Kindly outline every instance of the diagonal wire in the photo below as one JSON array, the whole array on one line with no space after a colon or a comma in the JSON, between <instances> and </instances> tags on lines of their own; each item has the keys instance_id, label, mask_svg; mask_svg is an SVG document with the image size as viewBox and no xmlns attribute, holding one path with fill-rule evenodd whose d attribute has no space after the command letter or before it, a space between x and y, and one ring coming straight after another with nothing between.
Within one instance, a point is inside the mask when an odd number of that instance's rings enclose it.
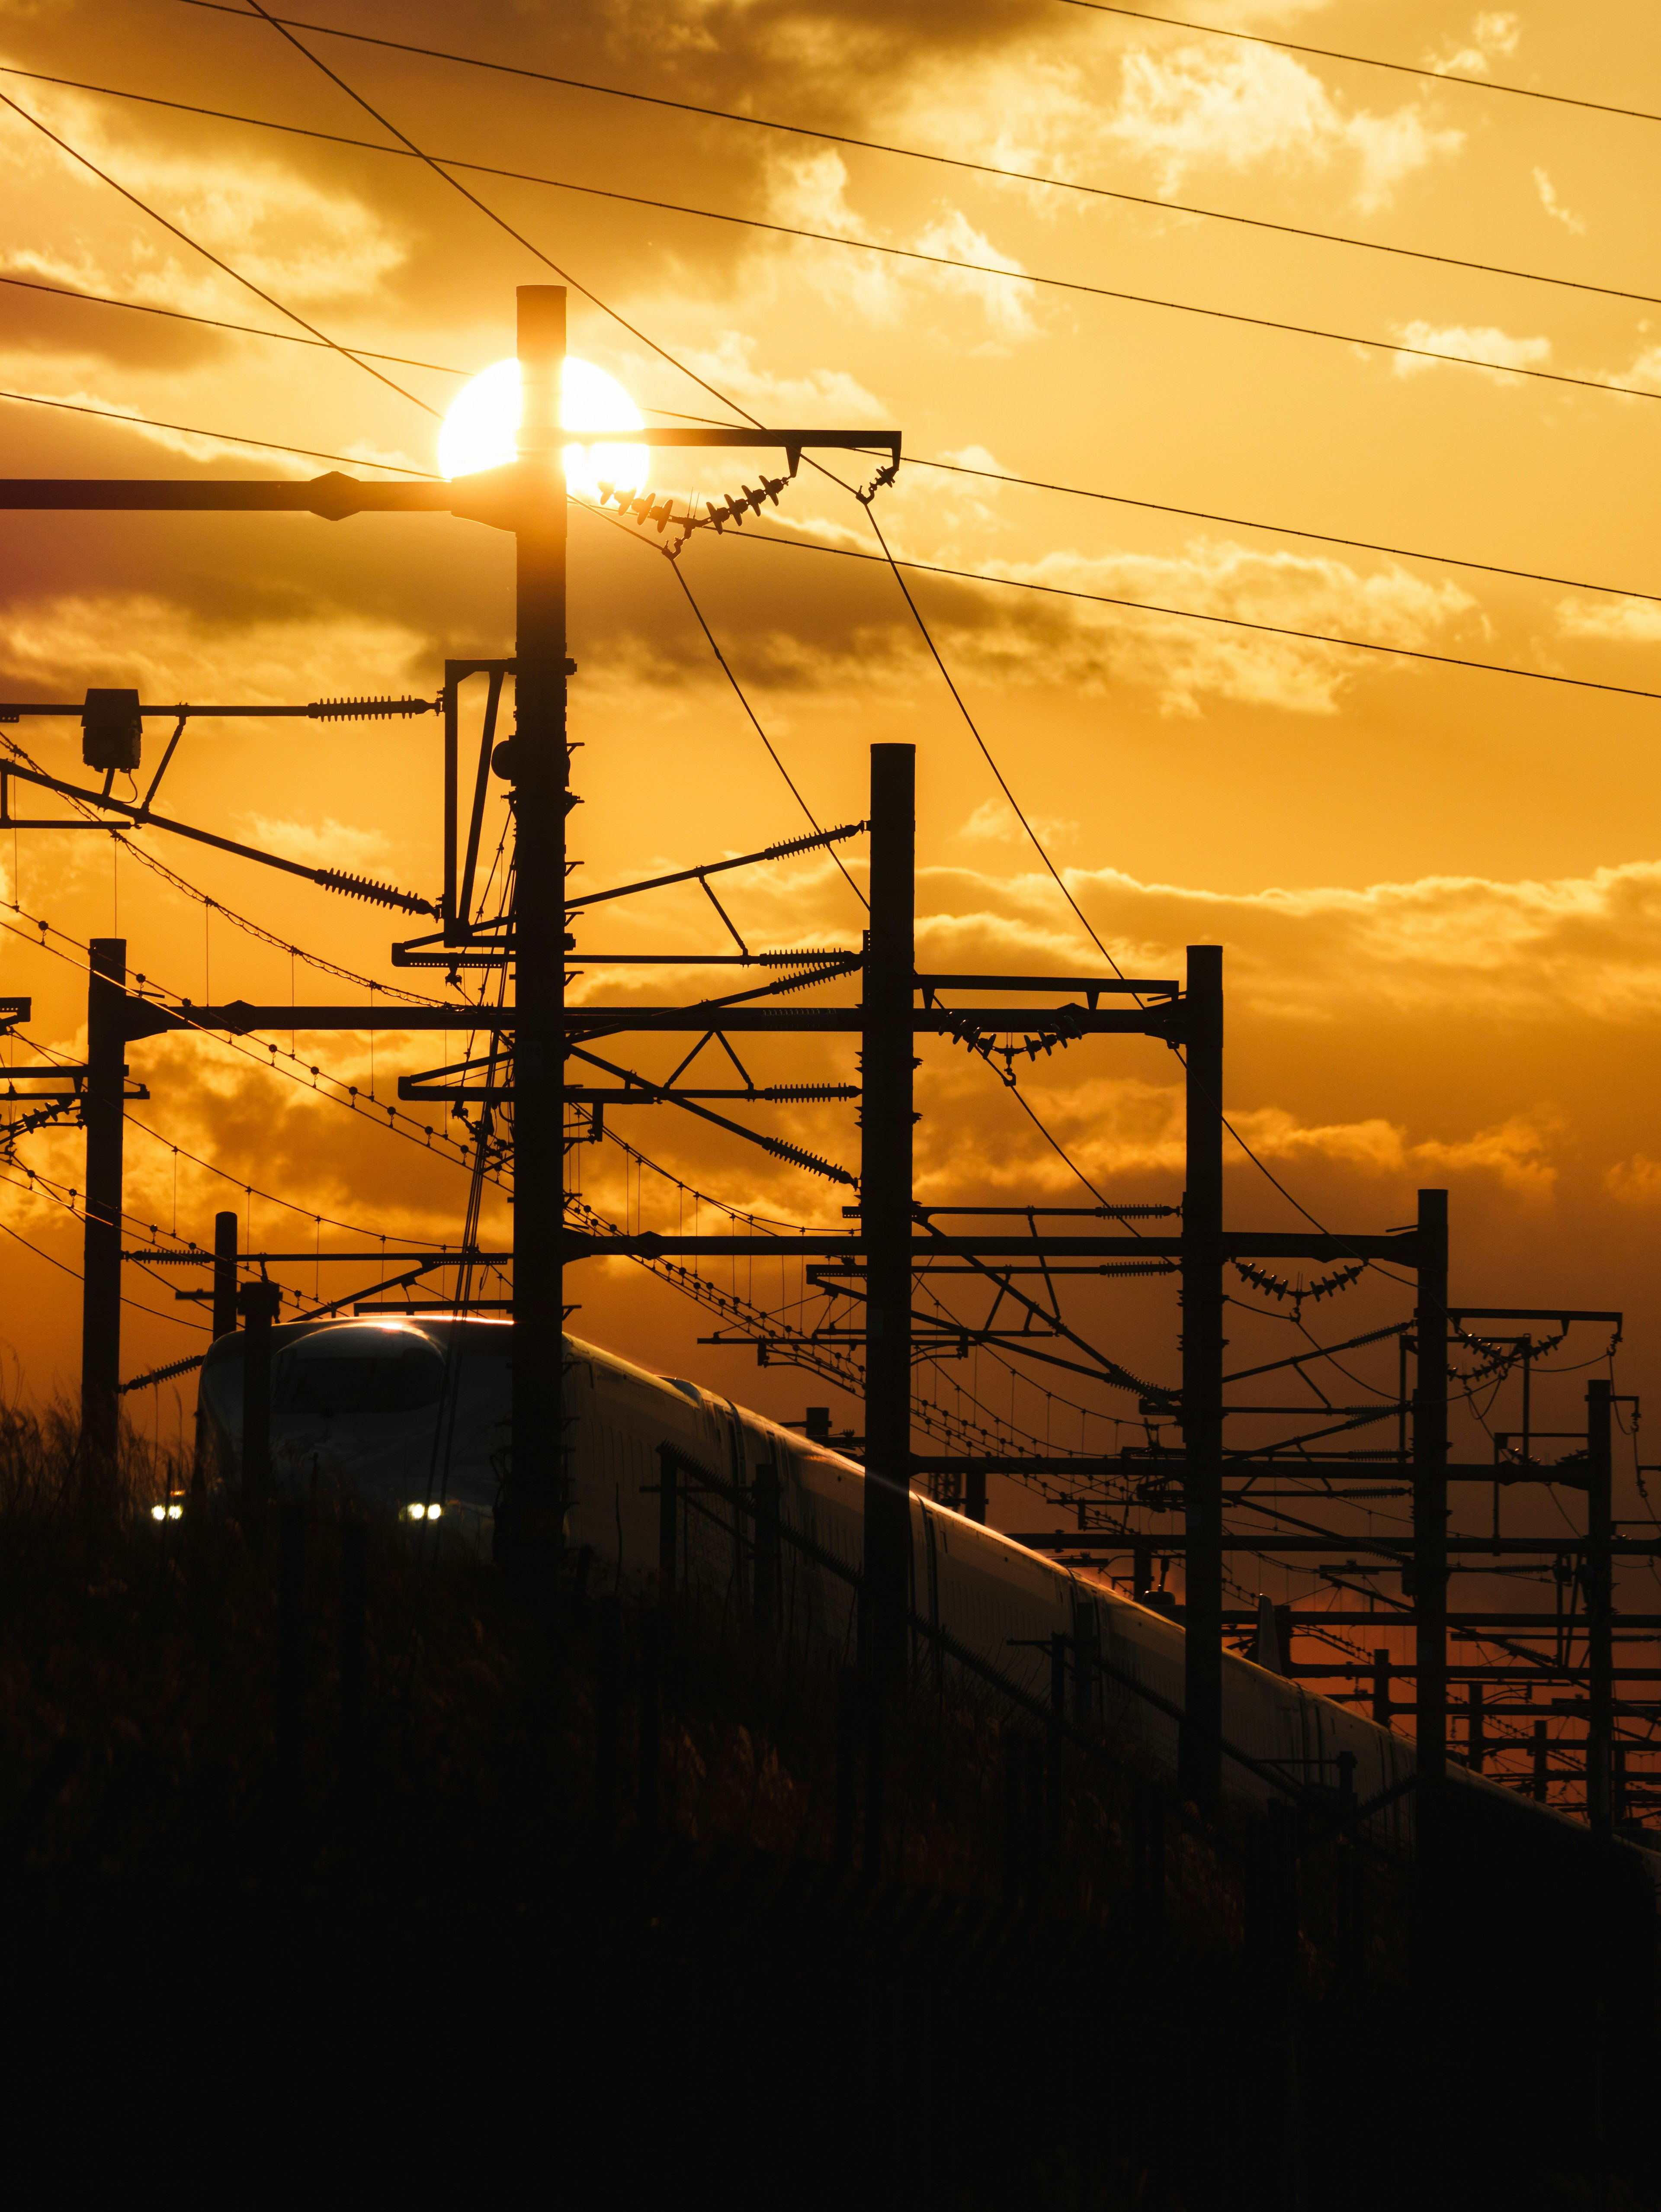
<instances>
[{"instance_id":1,"label":"diagonal wire","mask_svg":"<svg viewBox=\"0 0 1661 2212\"><path fill-rule=\"evenodd\" d=\"M884 557L913 617L921 635L964 722L1005 797L1064 899L1116 977L1123 979L1123 970L1093 928L1057 870L1001 770L941 656L884 535L871 503L865 501L864 505Z\"/></svg>"},{"instance_id":2,"label":"diagonal wire","mask_svg":"<svg viewBox=\"0 0 1661 2212\"><path fill-rule=\"evenodd\" d=\"M211 440L221 443L346 464L356 468L368 465L437 483L445 479L408 465L377 461L216 430L160 421L65 399L10 391L0 391L0 400L34 404L64 411L71 411L131 427L154 428Z\"/></svg>"},{"instance_id":3,"label":"diagonal wire","mask_svg":"<svg viewBox=\"0 0 1661 2212\"><path fill-rule=\"evenodd\" d=\"M914 161L1091 199L1218 222L1477 273L1649 305L1661 305L1661 298L1631 289L1303 225L1005 165L752 114L728 111L648 92L563 77L388 40L373 40L368 42L442 61L509 74L602 97L616 98L685 114ZM219 120L335 141L337 135L101 84L9 68L4 72L26 79ZM488 175L508 173L485 164L445 156L445 165ZM326 27L293 19L272 19L275 27L317 31ZM525 175L525 181L557 181ZM242 15L240 8L222 11Z\"/></svg>"},{"instance_id":4,"label":"diagonal wire","mask_svg":"<svg viewBox=\"0 0 1661 2212\"><path fill-rule=\"evenodd\" d=\"M757 418L697 373L606 303L433 159L266 9L259 0L249 0L250 10L268 23L283 39L441 179L567 284L609 316L642 343L726 406L732 407L753 426L759 427Z\"/></svg>"},{"instance_id":5,"label":"diagonal wire","mask_svg":"<svg viewBox=\"0 0 1661 2212\"><path fill-rule=\"evenodd\" d=\"M1408 547L1311 529L1276 520L1240 516L1043 479L909 453L905 465L1147 512L1210 522L1526 581L1661 604L1661 593L1631 586L1519 568L1433 550ZM0 283L62 299L161 316L169 319L309 348L323 343L291 332L269 331L148 302L119 299L0 272ZM353 347L350 351L462 379L476 372ZM710 427L733 427L713 418L649 406L646 411ZM396 465L362 461L357 457L319 453L311 456L391 469ZM135 416L120 417L144 427L179 428ZM227 442L253 443L222 433L204 431L192 434L224 438ZM309 451L260 441L284 452Z\"/></svg>"},{"instance_id":6,"label":"diagonal wire","mask_svg":"<svg viewBox=\"0 0 1661 2212\"><path fill-rule=\"evenodd\" d=\"M1062 3L1110 15L1190 31L1302 55L1413 76L1435 83L1451 83L1478 90L1519 97L1632 119L1661 122L1661 114L1514 83L1382 58L1365 56L1212 23L1171 17L1141 9L1108 3L1110 0L1062 0Z\"/></svg>"},{"instance_id":7,"label":"diagonal wire","mask_svg":"<svg viewBox=\"0 0 1661 2212\"><path fill-rule=\"evenodd\" d=\"M799 789L757 716L709 625L678 560L671 559L668 564L715 657L771 760L816 832L821 831L823 827ZM834 849L830 856L860 903L868 910L869 902Z\"/></svg>"},{"instance_id":8,"label":"diagonal wire","mask_svg":"<svg viewBox=\"0 0 1661 2212\"><path fill-rule=\"evenodd\" d=\"M1 102L155 223L251 292L275 311L295 323L320 343L389 389L437 420L440 412L342 345L228 264L124 185L19 103L0 91Z\"/></svg>"}]
</instances>

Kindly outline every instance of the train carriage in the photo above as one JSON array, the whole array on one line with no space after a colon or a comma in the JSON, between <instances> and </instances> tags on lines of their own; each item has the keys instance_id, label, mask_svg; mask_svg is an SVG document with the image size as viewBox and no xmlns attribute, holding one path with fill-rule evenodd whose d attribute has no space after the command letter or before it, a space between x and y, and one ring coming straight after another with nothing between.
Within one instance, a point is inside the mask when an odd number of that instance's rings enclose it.
<instances>
[{"instance_id":1,"label":"train carriage","mask_svg":"<svg viewBox=\"0 0 1661 2212\"><path fill-rule=\"evenodd\" d=\"M678 1582L850 1656L856 1632L865 1470L832 1450L690 1382L654 1374L604 1350L567 1338L564 1407L569 1497L565 1539L604 1575L641 1584L660 1571L668 1543ZM414 1521L439 1521L462 1540L488 1551L512 1423L511 1325L472 1317L408 1316L296 1324L273 1331L273 1484L283 1496L326 1490ZM1183 1690L1183 1632L1170 1619L913 1492L910 1499L912 1659L920 1678L939 1680L954 1647L1043 1709L1050 1703L1052 1638L1065 1638L1072 1717L1137 1742L1155 1768L1174 1774ZM1224 1655L1224 1790L1235 1799L1265 1804L1293 1784L1336 1784L1344 1753L1362 1802L1395 1790L1414 1772L1412 1741L1241 1657ZM240 1441L243 1336L220 1339L204 1365L201 1403L210 1437L233 1470ZM1379 1809L1372 1831L1380 1842L1411 1842L1413 1793L1402 1789ZM1455 1768L1460 1784L1488 1791L1498 1787Z\"/></svg>"}]
</instances>

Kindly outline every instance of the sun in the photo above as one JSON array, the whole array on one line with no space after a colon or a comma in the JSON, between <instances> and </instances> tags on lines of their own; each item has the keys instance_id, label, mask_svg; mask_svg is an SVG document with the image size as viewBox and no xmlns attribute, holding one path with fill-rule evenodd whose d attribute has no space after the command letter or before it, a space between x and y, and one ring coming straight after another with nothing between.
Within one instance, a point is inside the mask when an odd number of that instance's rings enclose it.
<instances>
[{"instance_id":1,"label":"sun","mask_svg":"<svg viewBox=\"0 0 1661 2212\"><path fill-rule=\"evenodd\" d=\"M520 414L520 372L518 359L508 357L475 376L461 390L447 411L437 441L437 463L445 478L452 479L503 465L514 459ZM621 384L605 372L581 358L567 356L563 365L561 421L570 432L643 429L643 418ZM604 446L595 448L575 442L563 447L563 464L569 489L581 497L599 498L601 481L633 494L644 489L648 473L649 450L642 446Z\"/></svg>"}]
</instances>

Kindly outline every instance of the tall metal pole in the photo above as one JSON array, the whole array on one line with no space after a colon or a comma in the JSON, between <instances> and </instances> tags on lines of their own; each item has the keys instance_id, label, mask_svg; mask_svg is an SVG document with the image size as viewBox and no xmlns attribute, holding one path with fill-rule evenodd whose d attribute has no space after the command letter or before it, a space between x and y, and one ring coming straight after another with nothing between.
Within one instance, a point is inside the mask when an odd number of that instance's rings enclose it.
<instances>
[{"instance_id":1,"label":"tall metal pole","mask_svg":"<svg viewBox=\"0 0 1661 2212\"><path fill-rule=\"evenodd\" d=\"M1611 1386L1606 1379L1590 1382L1587 1389L1587 1517L1586 1590L1589 1689L1586 1759L1587 1813L1594 1834L1607 1838L1611 1832L1613 1814L1611 1781L1614 1729L1611 1430Z\"/></svg>"},{"instance_id":2,"label":"tall metal pole","mask_svg":"<svg viewBox=\"0 0 1661 2212\"><path fill-rule=\"evenodd\" d=\"M522 391L519 450L524 507L517 529L516 726L509 750L514 793L516 866L514 913L518 1023L515 1042L514 1137L515 1187L513 1443L510 1479L498 1523L506 1544L545 1555L559 1546L564 1505L563 1400L563 1013L565 976L565 819L569 803L566 707L566 495L562 462L561 388L566 348L566 292L562 286L524 286L518 289L518 346Z\"/></svg>"},{"instance_id":3,"label":"tall metal pole","mask_svg":"<svg viewBox=\"0 0 1661 2212\"><path fill-rule=\"evenodd\" d=\"M88 1074L83 1109L87 1148L83 1248L82 1412L85 1485L88 1499L107 1483L116 1448L120 1355L120 1232L123 1186L125 940L99 937L90 941L88 1017Z\"/></svg>"},{"instance_id":4,"label":"tall metal pole","mask_svg":"<svg viewBox=\"0 0 1661 2212\"><path fill-rule=\"evenodd\" d=\"M1416 1350L1413 1418L1414 1608L1416 1674L1416 1767L1421 1787L1418 1813L1421 1837L1435 1821L1434 1798L1447 1772L1447 1711L1448 1204L1446 1190L1420 1190L1417 1218L1420 1256L1415 1330Z\"/></svg>"},{"instance_id":5,"label":"tall metal pole","mask_svg":"<svg viewBox=\"0 0 1661 2212\"><path fill-rule=\"evenodd\" d=\"M212 1297L212 1332L215 1339L235 1331L238 1324L238 1276L239 1218L234 1211L224 1210L216 1213Z\"/></svg>"},{"instance_id":6,"label":"tall metal pole","mask_svg":"<svg viewBox=\"0 0 1661 2212\"><path fill-rule=\"evenodd\" d=\"M245 1531L251 1547L263 1548L266 1509L271 1495L272 1333L280 1312L281 1288L263 1277L243 1285L239 1293L239 1308L245 1318L240 1504Z\"/></svg>"},{"instance_id":7,"label":"tall metal pole","mask_svg":"<svg viewBox=\"0 0 1661 2212\"><path fill-rule=\"evenodd\" d=\"M1184 1715L1179 1739L1179 1780L1183 1794L1206 1813L1214 1812L1220 1796L1222 1711L1222 1376L1223 1372L1222 1150L1223 989L1221 947L1198 945L1187 948L1186 1014L1186 1179L1182 1233L1182 1358L1187 1551L1184 1617Z\"/></svg>"},{"instance_id":8,"label":"tall metal pole","mask_svg":"<svg viewBox=\"0 0 1661 2212\"><path fill-rule=\"evenodd\" d=\"M913 1176L913 1009L915 1002L915 747L879 744L871 750L871 908L864 978L861 1084L861 1203L867 1267L864 1514L867 1654L873 1682L891 1685L903 1669L909 1588Z\"/></svg>"}]
</instances>

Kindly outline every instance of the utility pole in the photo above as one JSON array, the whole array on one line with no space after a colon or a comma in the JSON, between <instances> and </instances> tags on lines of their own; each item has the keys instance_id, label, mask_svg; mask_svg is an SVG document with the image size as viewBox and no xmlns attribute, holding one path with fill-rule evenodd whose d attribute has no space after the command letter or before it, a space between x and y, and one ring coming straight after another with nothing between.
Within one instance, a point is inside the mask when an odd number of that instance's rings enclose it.
<instances>
[{"instance_id":1,"label":"utility pole","mask_svg":"<svg viewBox=\"0 0 1661 2212\"><path fill-rule=\"evenodd\" d=\"M866 1245L867 1304L863 1515L867 1651L871 1680L880 1693L896 1683L904 1663L909 1580L910 1443L915 948L915 746L891 743L871 748L871 901L864 981L861 1079L861 1220Z\"/></svg>"},{"instance_id":2,"label":"utility pole","mask_svg":"<svg viewBox=\"0 0 1661 2212\"><path fill-rule=\"evenodd\" d=\"M1436 1822L1435 1800L1445 1777L1447 1752L1448 1407L1448 1193L1433 1189L1418 1192L1418 1285L1415 1325L1416 1352L1413 1423L1413 1585L1416 1676L1416 1769L1421 1785L1418 1816L1421 1829Z\"/></svg>"},{"instance_id":3,"label":"utility pole","mask_svg":"<svg viewBox=\"0 0 1661 2212\"><path fill-rule=\"evenodd\" d=\"M1611 1832L1613 1811L1611 1778L1614 1729L1611 1431L1611 1386L1606 1379L1588 1383L1586 1453L1588 1478L1586 1576L1588 1692L1588 1731L1585 1756L1587 1815L1594 1835L1606 1839Z\"/></svg>"},{"instance_id":4,"label":"utility pole","mask_svg":"<svg viewBox=\"0 0 1661 2212\"><path fill-rule=\"evenodd\" d=\"M1179 1780L1183 1793L1208 1814L1214 1811L1220 1797L1222 1716L1222 1454L1223 1297L1222 1137L1223 1000L1221 947L1194 945L1187 950L1186 1014L1186 1179L1181 1243L1182 1305L1182 1412L1187 1544L1184 1611L1184 1710L1180 1735Z\"/></svg>"},{"instance_id":5,"label":"utility pole","mask_svg":"<svg viewBox=\"0 0 1661 2212\"><path fill-rule=\"evenodd\" d=\"M265 1513L271 1492L271 1426L272 1407L272 1332L280 1310L280 1287L263 1278L241 1286L238 1304L246 1322L244 1335L244 1377L240 1494L243 1523L250 1545L258 1550L264 1545Z\"/></svg>"},{"instance_id":6,"label":"utility pole","mask_svg":"<svg viewBox=\"0 0 1661 2212\"><path fill-rule=\"evenodd\" d=\"M113 1474L117 1440L120 1352L120 1231L122 1212L125 1030L125 939L97 937L89 945L87 1078L83 1109L87 1148L83 1250L82 1416L85 1486L88 1498L107 1488Z\"/></svg>"},{"instance_id":7,"label":"utility pole","mask_svg":"<svg viewBox=\"0 0 1661 2212\"><path fill-rule=\"evenodd\" d=\"M508 752L515 816L516 859L512 928L515 957L517 1024L514 1078L514 1265L513 1440L503 1534L528 1557L545 1557L558 1549L564 1510L563 1229L564 1178L565 820L570 803L567 732L566 582L567 520L560 398L566 349L566 291L562 286L522 286L516 292L522 400L519 437L520 499L515 520L517 613L516 726Z\"/></svg>"},{"instance_id":8,"label":"utility pole","mask_svg":"<svg viewBox=\"0 0 1661 2212\"><path fill-rule=\"evenodd\" d=\"M212 1292L212 1332L215 1339L235 1331L238 1324L238 1274L239 1219L234 1211L224 1210L216 1213Z\"/></svg>"}]
</instances>

